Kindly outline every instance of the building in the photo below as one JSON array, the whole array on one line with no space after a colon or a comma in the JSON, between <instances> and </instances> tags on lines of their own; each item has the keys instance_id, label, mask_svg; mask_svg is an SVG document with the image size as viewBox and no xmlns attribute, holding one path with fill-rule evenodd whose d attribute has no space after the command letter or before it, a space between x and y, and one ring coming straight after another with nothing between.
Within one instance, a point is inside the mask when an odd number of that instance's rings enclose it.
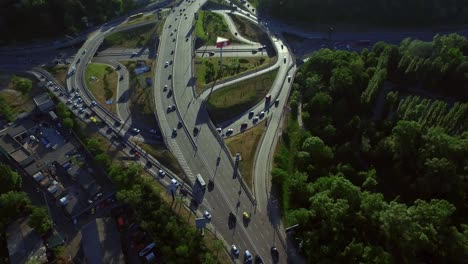
<instances>
[{"instance_id":1,"label":"building","mask_svg":"<svg viewBox=\"0 0 468 264\"><path fill-rule=\"evenodd\" d=\"M110 218L98 218L84 226L81 231L82 239L82 244L84 256L84 262L96 264L110 264L125 263L122 251L119 231L117 229L114 219Z\"/></svg>"},{"instance_id":2,"label":"building","mask_svg":"<svg viewBox=\"0 0 468 264\"><path fill-rule=\"evenodd\" d=\"M28 226L27 222L28 218L26 217L22 217L11 224L7 227L6 232L6 236L7 240L10 263L25 263L32 260L35 260L40 263L47 263L46 249L39 234L35 232L32 228Z\"/></svg>"},{"instance_id":3,"label":"building","mask_svg":"<svg viewBox=\"0 0 468 264\"><path fill-rule=\"evenodd\" d=\"M41 112L46 113L53 109L55 105L53 101L47 93L43 93L43 94L37 96L33 98L34 103Z\"/></svg>"}]
</instances>

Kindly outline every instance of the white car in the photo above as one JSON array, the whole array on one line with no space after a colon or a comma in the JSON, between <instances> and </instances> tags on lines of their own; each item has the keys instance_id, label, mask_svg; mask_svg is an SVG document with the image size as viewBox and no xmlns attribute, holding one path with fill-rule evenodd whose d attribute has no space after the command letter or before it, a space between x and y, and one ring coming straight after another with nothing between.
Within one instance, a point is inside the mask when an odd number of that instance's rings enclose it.
<instances>
[{"instance_id":1,"label":"white car","mask_svg":"<svg viewBox=\"0 0 468 264\"><path fill-rule=\"evenodd\" d=\"M222 129L223 128L218 128L215 130L219 133L221 133Z\"/></svg>"},{"instance_id":2,"label":"white car","mask_svg":"<svg viewBox=\"0 0 468 264\"><path fill-rule=\"evenodd\" d=\"M92 101L91 104L92 106L96 106L97 105L96 101Z\"/></svg>"},{"instance_id":3,"label":"white car","mask_svg":"<svg viewBox=\"0 0 468 264\"><path fill-rule=\"evenodd\" d=\"M166 173L162 170L159 170L158 173L159 176L164 177Z\"/></svg>"},{"instance_id":4,"label":"white car","mask_svg":"<svg viewBox=\"0 0 468 264\"><path fill-rule=\"evenodd\" d=\"M158 132L154 129L151 129L149 132L153 134L156 134Z\"/></svg>"},{"instance_id":5,"label":"white car","mask_svg":"<svg viewBox=\"0 0 468 264\"><path fill-rule=\"evenodd\" d=\"M69 98L67 101L67 104L71 104L72 102L71 98L70 100Z\"/></svg>"},{"instance_id":6,"label":"white car","mask_svg":"<svg viewBox=\"0 0 468 264\"><path fill-rule=\"evenodd\" d=\"M169 65L169 61L166 61L165 63L165 67L167 67Z\"/></svg>"},{"instance_id":7,"label":"white car","mask_svg":"<svg viewBox=\"0 0 468 264\"><path fill-rule=\"evenodd\" d=\"M246 250L245 252L245 256L246 262L248 261L252 261L253 259L252 254L248 251L250 250Z\"/></svg>"},{"instance_id":8,"label":"white car","mask_svg":"<svg viewBox=\"0 0 468 264\"><path fill-rule=\"evenodd\" d=\"M171 179L171 184L172 184L176 186L180 185L179 184L177 180L175 179Z\"/></svg>"},{"instance_id":9,"label":"white car","mask_svg":"<svg viewBox=\"0 0 468 264\"><path fill-rule=\"evenodd\" d=\"M132 55L138 55L138 52L132 52Z\"/></svg>"},{"instance_id":10,"label":"white car","mask_svg":"<svg viewBox=\"0 0 468 264\"><path fill-rule=\"evenodd\" d=\"M154 242L152 243L147 246L142 250L140 251L139 256L143 257L144 256L151 250L155 247L155 243Z\"/></svg>"},{"instance_id":11,"label":"white car","mask_svg":"<svg viewBox=\"0 0 468 264\"><path fill-rule=\"evenodd\" d=\"M139 129L135 128L133 128L132 131L136 133L139 133L141 131Z\"/></svg>"},{"instance_id":12,"label":"white car","mask_svg":"<svg viewBox=\"0 0 468 264\"><path fill-rule=\"evenodd\" d=\"M209 221L211 221L211 217L212 217L210 213L209 212L205 210L203 214L204 217Z\"/></svg>"},{"instance_id":13,"label":"white car","mask_svg":"<svg viewBox=\"0 0 468 264\"><path fill-rule=\"evenodd\" d=\"M164 89L162 90L167 91L168 86L166 85L164 85Z\"/></svg>"},{"instance_id":14,"label":"white car","mask_svg":"<svg viewBox=\"0 0 468 264\"><path fill-rule=\"evenodd\" d=\"M239 256L240 252L238 248L234 245L231 246L231 251L234 256L237 257Z\"/></svg>"},{"instance_id":15,"label":"white car","mask_svg":"<svg viewBox=\"0 0 468 264\"><path fill-rule=\"evenodd\" d=\"M259 113L259 117L262 118L264 117L265 113L266 112L262 111Z\"/></svg>"}]
</instances>

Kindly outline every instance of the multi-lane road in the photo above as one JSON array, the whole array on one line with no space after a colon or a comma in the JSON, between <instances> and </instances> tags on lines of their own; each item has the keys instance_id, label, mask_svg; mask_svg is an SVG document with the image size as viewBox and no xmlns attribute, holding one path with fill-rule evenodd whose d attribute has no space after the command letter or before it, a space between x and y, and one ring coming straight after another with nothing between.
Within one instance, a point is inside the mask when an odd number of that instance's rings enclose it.
<instances>
[{"instance_id":1,"label":"multi-lane road","mask_svg":"<svg viewBox=\"0 0 468 264\"><path fill-rule=\"evenodd\" d=\"M230 244L234 244L243 252L247 249L254 254L259 254L266 262L271 262L270 250L273 245L279 249L282 264L287 262L286 249L278 235L281 231L277 224L279 219L277 215L269 215L266 208L260 208L256 203L237 175L236 161L231 157L231 153L227 150L222 139L212 124L206 111L203 98L197 98L194 93L193 70L194 43L192 36L187 37L187 33L191 31L194 15L206 1L199 0L191 2L184 2L171 13L166 20L160 43L155 73L156 79L156 88L154 92L157 118L162 132L169 148L173 151L187 174L194 184L194 190L196 190L195 174L201 174L207 183L211 179L214 183L214 189L198 193L202 198L201 209L210 211L213 217L212 223L216 230ZM293 60L287 56L287 63L281 62L282 70L274 87L279 91L286 81L285 75ZM236 216L237 222L236 227L230 229L228 220L231 213ZM251 221L247 224L243 221L243 212L249 213ZM175 111L167 111L171 105L175 105ZM278 52L287 55L287 49ZM174 62L166 67L166 61ZM168 90L173 92L168 96ZM175 34L170 36L176 28ZM163 89L167 85L167 90Z\"/></svg>"}]
</instances>

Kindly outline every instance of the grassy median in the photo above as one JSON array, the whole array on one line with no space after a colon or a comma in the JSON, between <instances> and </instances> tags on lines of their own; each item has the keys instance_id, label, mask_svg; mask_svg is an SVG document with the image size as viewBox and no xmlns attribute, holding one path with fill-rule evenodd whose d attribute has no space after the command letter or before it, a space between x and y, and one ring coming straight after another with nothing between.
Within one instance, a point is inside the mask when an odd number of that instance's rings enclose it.
<instances>
[{"instance_id":1,"label":"grassy median","mask_svg":"<svg viewBox=\"0 0 468 264\"><path fill-rule=\"evenodd\" d=\"M117 73L114 68L108 65L104 64L94 63L89 63L86 69L86 86L92 93L98 102L109 110L114 113L116 112L116 91L118 83L118 77ZM109 100L113 100L112 104L105 104Z\"/></svg>"},{"instance_id":2,"label":"grassy median","mask_svg":"<svg viewBox=\"0 0 468 264\"><path fill-rule=\"evenodd\" d=\"M239 169L241 174L250 190L252 190L253 182L252 174L254 158L255 158L256 151L265 127L265 121L263 121L256 126L238 135L229 138L225 140L227 146L230 150L233 155L237 153L241 153L242 160L239 163Z\"/></svg>"},{"instance_id":3,"label":"grassy median","mask_svg":"<svg viewBox=\"0 0 468 264\"><path fill-rule=\"evenodd\" d=\"M205 90L207 84L212 83L215 79L220 80L235 76L244 72L252 70L256 68L264 68L261 66L267 65L273 59L268 57L228 57L223 59L223 69L222 76L218 76L219 72L219 57L206 58L196 57L195 60L196 91L198 95Z\"/></svg>"},{"instance_id":4,"label":"grassy median","mask_svg":"<svg viewBox=\"0 0 468 264\"><path fill-rule=\"evenodd\" d=\"M195 28L196 37L202 41L204 45L215 45L217 37L222 37L228 39L233 40L234 38L229 29L227 24L222 16L212 12L199 10L198 15L198 19L196 23Z\"/></svg>"},{"instance_id":5,"label":"grassy median","mask_svg":"<svg viewBox=\"0 0 468 264\"><path fill-rule=\"evenodd\" d=\"M162 23L155 22L150 24L131 29L113 33L109 35L104 39L103 44L106 48L114 47L125 48L139 48L144 47L149 45L158 33L160 33Z\"/></svg>"},{"instance_id":6,"label":"grassy median","mask_svg":"<svg viewBox=\"0 0 468 264\"><path fill-rule=\"evenodd\" d=\"M211 119L215 124L219 124L243 113L264 99L268 92L271 88L278 71L279 70L274 70L259 76L237 83L214 92L209 98L207 106Z\"/></svg>"},{"instance_id":7,"label":"grassy median","mask_svg":"<svg viewBox=\"0 0 468 264\"><path fill-rule=\"evenodd\" d=\"M268 35L263 31L256 25L251 22L247 19L243 17L231 14L227 14L230 16L234 23L240 35L252 41L258 42L260 43L265 42L269 42Z\"/></svg>"},{"instance_id":8,"label":"grassy median","mask_svg":"<svg viewBox=\"0 0 468 264\"><path fill-rule=\"evenodd\" d=\"M126 61L120 62L126 67L129 72L129 98L130 102L129 106L132 114L132 119L137 124L144 124L148 127L157 128L158 126L154 115L153 82L153 70L154 64L153 60L146 60L145 62L148 67L150 67L150 71L137 75L134 72L137 62L133 61Z\"/></svg>"}]
</instances>

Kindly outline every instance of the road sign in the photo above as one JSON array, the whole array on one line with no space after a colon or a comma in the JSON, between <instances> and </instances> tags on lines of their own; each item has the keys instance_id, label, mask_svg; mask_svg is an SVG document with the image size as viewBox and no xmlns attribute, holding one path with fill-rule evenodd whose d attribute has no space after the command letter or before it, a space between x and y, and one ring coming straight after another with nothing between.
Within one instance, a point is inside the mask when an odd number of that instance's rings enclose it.
<instances>
[{"instance_id":1,"label":"road sign","mask_svg":"<svg viewBox=\"0 0 468 264\"><path fill-rule=\"evenodd\" d=\"M220 37L217 37L216 43L216 47L219 48L221 48L226 47L230 45L230 40Z\"/></svg>"}]
</instances>

